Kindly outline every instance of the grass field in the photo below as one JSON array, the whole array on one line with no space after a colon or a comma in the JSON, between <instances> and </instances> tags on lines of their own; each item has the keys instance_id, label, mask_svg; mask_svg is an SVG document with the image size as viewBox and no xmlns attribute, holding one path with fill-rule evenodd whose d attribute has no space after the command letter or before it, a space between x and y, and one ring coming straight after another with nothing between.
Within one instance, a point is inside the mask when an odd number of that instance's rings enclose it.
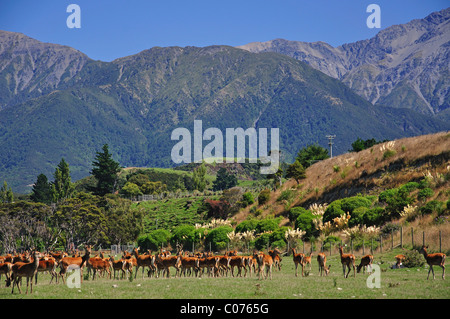
<instances>
[{"instance_id":1,"label":"grass field","mask_svg":"<svg viewBox=\"0 0 450 319\"><path fill-rule=\"evenodd\" d=\"M313 299L450 299L450 279L441 280L442 269L435 266L436 280L427 280L428 266L417 268L389 269L395 261L394 256L402 251L398 249L380 255L375 254L374 263L380 266L380 288L368 288L366 284L369 274L357 273L355 279L350 272L349 278L344 278L338 254L328 257L327 265L331 265L330 273L327 278L318 276L317 260L313 256L312 267L307 277L295 277L294 264L290 255L283 258L281 271L273 270L273 280L258 280L254 273L252 277L230 277L210 278L205 275L200 279L195 277L167 278L143 278L140 269L136 279L131 280L112 280L105 278L101 278L95 281L89 280L84 280L80 288L71 288L61 283L49 285L50 275L46 274L39 274L38 284L34 286L33 294L25 295L26 279L22 285L22 294L18 294L17 288L11 295L11 288L6 288L3 283L0 292L0 299L162 299ZM356 256L358 265L360 256Z\"/></svg>"}]
</instances>

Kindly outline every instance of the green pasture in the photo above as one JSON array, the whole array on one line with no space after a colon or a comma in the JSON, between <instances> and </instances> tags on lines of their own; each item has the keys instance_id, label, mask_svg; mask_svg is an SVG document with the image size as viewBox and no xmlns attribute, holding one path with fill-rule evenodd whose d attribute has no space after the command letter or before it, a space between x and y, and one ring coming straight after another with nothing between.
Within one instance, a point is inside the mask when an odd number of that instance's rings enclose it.
<instances>
[{"instance_id":1,"label":"green pasture","mask_svg":"<svg viewBox=\"0 0 450 319\"><path fill-rule=\"evenodd\" d=\"M3 275L0 291L0 299L156 299L160 298L169 299L322 299L450 299L450 278L441 279L442 269L435 266L436 280L427 280L428 266L417 268L390 269L390 267L396 260L392 257L402 251L395 250L381 255L375 254L375 263L380 265L380 288L368 288L366 284L369 274L357 273L355 278L350 274L349 278L344 278L340 262L339 255L329 256L327 264L331 265L330 274L326 277L319 277L317 261L313 256L312 269L307 271L307 277L295 276L294 264L290 255L283 258L281 271L273 270L273 279L259 280L255 274L251 277L227 277L211 278L204 274L201 278L191 277L181 277L175 278L173 271L170 278L142 278L141 269L134 280L104 278L84 280L80 288L70 288L60 282L49 284L50 274L40 274L37 285L33 286L33 294L25 295L26 279L22 283L22 295L17 290L11 295L11 288L4 287ZM359 259L357 255L357 264Z\"/></svg>"}]
</instances>

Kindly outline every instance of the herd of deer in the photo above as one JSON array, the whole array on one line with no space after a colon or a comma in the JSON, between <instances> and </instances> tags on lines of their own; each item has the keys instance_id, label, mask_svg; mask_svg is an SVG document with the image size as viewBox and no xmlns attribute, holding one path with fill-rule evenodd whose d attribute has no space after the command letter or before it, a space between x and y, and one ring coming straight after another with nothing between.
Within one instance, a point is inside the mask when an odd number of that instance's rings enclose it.
<instances>
[{"instance_id":1,"label":"herd of deer","mask_svg":"<svg viewBox=\"0 0 450 319\"><path fill-rule=\"evenodd\" d=\"M192 254L180 251L174 255L166 251L162 251L156 254L150 252L139 254L139 248L135 248L132 253L124 251L120 260L115 260L113 256L106 259L102 253L91 258L91 247L87 246L83 257L77 252L70 256L66 253L52 252L44 254L37 251L20 254L0 256L0 277L3 273L6 277L6 287L12 286L12 294L16 286L21 294L20 284L23 277L27 279L27 294L29 283L33 292L33 279L37 285L38 272L49 272L51 276L50 284L55 277L57 284L59 276L64 281L67 270L76 268L80 269L81 281L83 280L83 269L87 268L88 276L92 273L93 280L100 275L116 278L116 272L120 273L122 279L132 275L133 268L137 269L134 275L135 279L139 269L142 268L142 279L146 268L148 277L170 277L170 267L176 270L175 277L193 275L201 277L204 272L210 277L227 276L230 271L232 277L236 276L234 271L237 267L237 276L251 276L254 271L260 279L272 278L272 268L281 269L282 254L278 249L270 250L266 253L255 251L251 256L238 256L237 251L230 251L222 255L214 255L210 253L202 253ZM352 268L354 276L362 269L365 273L366 266L371 271L373 255L362 256L359 266L355 265L356 259L353 254L345 254L341 245L339 249L344 277L347 278ZM433 265L439 266L443 269L442 278L445 279L445 254L439 253L427 254L427 246L423 246L420 250L430 267L427 280L431 271L435 279ZM302 266L302 276L304 276L305 265L311 267L312 254L307 256L292 249L293 259L295 266L295 276L298 276L298 266ZM320 276L327 276L331 266L326 266L326 257L324 253L318 253L317 258ZM405 255L396 255L397 266L404 260ZM55 269L60 266L59 274Z\"/></svg>"}]
</instances>

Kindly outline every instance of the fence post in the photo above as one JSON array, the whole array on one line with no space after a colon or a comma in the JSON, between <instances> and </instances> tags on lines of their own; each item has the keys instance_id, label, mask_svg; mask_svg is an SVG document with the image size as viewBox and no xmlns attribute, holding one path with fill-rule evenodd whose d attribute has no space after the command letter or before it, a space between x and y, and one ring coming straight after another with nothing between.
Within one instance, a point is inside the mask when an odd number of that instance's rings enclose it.
<instances>
[{"instance_id":1,"label":"fence post","mask_svg":"<svg viewBox=\"0 0 450 319\"><path fill-rule=\"evenodd\" d=\"M380 235L380 253L382 253L382 235Z\"/></svg>"},{"instance_id":2,"label":"fence post","mask_svg":"<svg viewBox=\"0 0 450 319\"><path fill-rule=\"evenodd\" d=\"M363 238L362 245L362 254L365 255L365 247L364 240Z\"/></svg>"},{"instance_id":3,"label":"fence post","mask_svg":"<svg viewBox=\"0 0 450 319\"><path fill-rule=\"evenodd\" d=\"M413 231L413 227L411 227L411 233L412 247L414 247L414 240Z\"/></svg>"},{"instance_id":4,"label":"fence post","mask_svg":"<svg viewBox=\"0 0 450 319\"><path fill-rule=\"evenodd\" d=\"M401 226L400 231L400 248L403 248L403 229Z\"/></svg>"},{"instance_id":5,"label":"fence post","mask_svg":"<svg viewBox=\"0 0 450 319\"><path fill-rule=\"evenodd\" d=\"M423 231L423 246L425 246L425 231Z\"/></svg>"},{"instance_id":6,"label":"fence post","mask_svg":"<svg viewBox=\"0 0 450 319\"><path fill-rule=\"evenodd\" d=\"M391 249L395 248L394 247L394 242L393 229L391 229Z\"/></svg>"},{"instance_id":7,"label":"fence post","mask_svg":"<svg viewBox=\"0 0 450 319\"><path fill-rule=\"evenodd\" d=\"M371 253L373 256L373 238L371 238Z\"/></svg>"},{"instance_id":8,"label":"fence post","mask_svg":"<svg viewBox=\"0 0 450 319\"><path fill-rule=\"evenodd\" d=\"M353 241L351 237L351 243L350 241L351 248L351 252L353 255Z\"/></svg>"}]
</instances>

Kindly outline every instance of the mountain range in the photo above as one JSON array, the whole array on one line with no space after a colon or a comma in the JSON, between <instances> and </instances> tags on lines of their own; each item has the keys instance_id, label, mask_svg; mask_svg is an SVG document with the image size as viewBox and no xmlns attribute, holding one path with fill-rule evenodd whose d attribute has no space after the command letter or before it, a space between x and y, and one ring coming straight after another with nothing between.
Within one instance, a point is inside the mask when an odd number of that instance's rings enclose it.
<instances>
[{"instance_id":1,"label":"mountain range","mask_svg":"<svg viewBox=\"0 0 450 319\"><path fill-rule=\"evenodd\" d=\"M253 52L277 52L302 61L332 77L340 80L362 97L374 104L396 107L409 108L424 114L435 115L446 120L450 120L450 82L449 65L450 43L450 7L439 12L435 12L422 19L417 19L405 24L391 26L379 32L375 37L335 47L323 42L317 42L311 43L278 39L266 42L256 42L238 47Z\"/></svg>"},{"instance_id":2,"label":"mountain range","mask_svg":"<svg viewBox=\"0 0 450 319\"><path fill-rule=\"evenodd\" d=\"M448 58L448 44L439 46L439 53L429 55L446 61L447 69L436 75L438 68L427 69L427 60L416 62L421 68L421 79L433 78L434 88L421 95L429 98L429 107L416 102L405 103L418 98L412 94L402 98L394 98L393 92L408 90L408 78L413 72L405 72L404 86L399 86L397 79L385 78L388 67L375 77L368 77L355 86L349 84L349 78L363 77L365 61L373 61L369 65L379 69L382 63L373 56L371 60L368 47L375 47L379 40L372 39L344 46L353 47L361 53L344 61L335 53L333 58L322 56L322 63L319 58L323 48L329 48L330 52L341 52L342 48L333 48L323 43L309 44L310 48L321 47L312 53L309 61L281 52L260 52L277 50L256 50L257 44L250 44L244 48L216 45L205 47L156 47L110 62L94 61L83 53L66 46L41 42L19 33L0 30L0 181L6 180L16 192L29 192L38 174L45 173L51 181L56 164L63 158L68 162L74 180L87 176L96 153L107 142L114 157L123 166L140 166L167 167L174 166L170 154L176 142L171 140L171 133L175 128L184 127L192 132L194 120L203 120L203 128L216 127L223 131L227 128L279 128L282 159L288 162L292 160L300 148L313 143L327 145L326 134L336 134L333 154L345 153L356 138L391 139L448 130L450 127L444 115L448 109ZM392 86L391 93L375 100L360 92L376 91L375 87L384 77L385 86ZM421 35L424 47L428 45L426 34L430 37L438 31ZM287 46L292 42L274 39L272 46L283 43ZM312 63L313 56L318 56L316 64ZM403 41L391 39L391 43L399 43ZM393 46L391 55L397 57ZM363 42L368 52L363 53ZM368 88L362 89L364 80ZM380 103L390 99L392 103ZM442 12L431 15L443 16Z\"/></svg>"}]
</instances>

